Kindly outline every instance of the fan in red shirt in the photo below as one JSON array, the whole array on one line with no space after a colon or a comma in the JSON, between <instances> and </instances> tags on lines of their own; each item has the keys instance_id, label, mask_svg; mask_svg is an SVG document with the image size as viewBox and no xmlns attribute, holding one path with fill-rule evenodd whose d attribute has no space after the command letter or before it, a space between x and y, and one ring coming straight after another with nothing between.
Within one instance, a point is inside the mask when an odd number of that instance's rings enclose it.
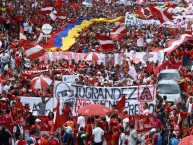
<instances>
[{"instance_id":1,"label":"fan in red shirt","mask_svg":"<svg viewBox=\"0 0 193 145\"><path fill-rule=\"evenodd\" d=\"M15 144L18 145L26 145L26 143L24 139L23 140L23 135L20 135L18 140L17 140Z\"/></svg>"},{"instance_id":2,"label":"fan in red shirt","mask_svg":"<svg viewBox=\"0 0 193 145\"><path fill-rule=\"evenodd\" d=\"M54 122L53 121L54 117L54 113L53 112L49 112L48 116L45 121L46 127L51 127Z\"/></svg>"},{"instance_id":3,"label":"fan in red shirt","mask_svg":"<svg viewBox=\"0 0 193 145\"><path fill-rule=\"evenodd\" d=\"M108 132L108 124L106 120L106 119L105 115L103 118L102 116L101 123L101 128L103 129L105 133Z\"/></svg>"},{"instance_id":4,"label":"fan in red shirt","mask_svg":"<svg viewBox=\"0 0 193 145\"><path fill-rule=\"evenodd\" d=\"M10 110L6 110L6 114L3 115L4 121L8 124L12 124L13 122L13 118L10 114Z\"/></svg>"},{"instance_id":5,"label":"fan in red shirt","mask_svg":"<svg viewBox=\"0 0 193 145\"><path fill-rule=\"evenodd\" d=\"M63 110L62 108L62 113L64 117L67 117L72 115L72 112L70 108L68 103L65 103L64 106Z\"/></svg>"},{"instance_id":6,"label":"fan in red shirt","mask_svg":"<svg viewBox=\"0 0 193 145\"><path fill-rule=\"evenodd\" d=\"M59 140L55 137L55 133L51 132L50 133L50 139L48 140L48 144L51 145L59 145Z\"/></svg>"},{"instance_id":7,"label":"fan in red shirt","mask_svg":"<svg viewBox=\"0 0 193 145\"><path fill-rule=\"evenodd\" d=\"M43 133L42 135L42 139L41 137L37 142L36 141L37 145L48 145L48 143L49 135L47 133Z\"/></svg>"},{"instance_id":8,"label":"fan in red shirt","mask_svg":"<svg viewBox=\"0 0 193 145\"><path fill-rule=\"evenodd\" d=\"M118 145L119 139L119 135L118 130L119 132L119 126L114 126L112 129L113 134L111 140L111 145Z\"/></svg>"},{"instance_id":9,"label":"fan in red shirt","mask_svg":"<svg viewBox=\"0 0 193 145\"><path fill-rule=\"evenodd\" d=\"M150 128L149 122L150 124L150 117L149 119L150 115L149 113L145 113L144 116L145 114L145 118L142 119L138 122L142 123L144 128Z\"/></svg>"},{"instance_id":10,"label":"fan in red shirt","mask_svg":"<svg viewBox=\"0 0 193 145\"><path fill-rule=\"evenodd\" d=\"M85 131L87 135L90 139L91 141L92 139L92 130L94 125L95 119L94 121L94 117L89 117L87 120L87 125L85 127Z\"/></svg>"}]
</instances>

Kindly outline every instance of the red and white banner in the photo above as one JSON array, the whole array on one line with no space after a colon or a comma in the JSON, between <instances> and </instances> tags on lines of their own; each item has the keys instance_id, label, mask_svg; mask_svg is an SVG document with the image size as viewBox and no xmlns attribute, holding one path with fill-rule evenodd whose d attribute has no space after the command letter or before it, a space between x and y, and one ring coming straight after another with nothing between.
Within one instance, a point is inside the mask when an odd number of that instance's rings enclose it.
<instances>
[{"instance_id":1,"label":"red and white banner","mask_svg":"<svg viewBox=\"0 0 193 145\"><path fill-rule=\"evenodd\" d=\"M158 52L152 52L148 53L142 52L129 52L131 53L119 54L103 54L95 53L97 56L97 62L99 63L104 62L102 63L106 64L110 61L113 61L118 64L121 64L123 60L127 60L128 58L134 62L137 63L140 61L143 63L146 63L146 61L151 61L155 62L157 61L160 63L162 63L164 59L164 53ZM80 60L86 60L86 55L88 54L81 53L63 52L45 52L44 56L39 57L40 62L41 61L43 60L46 62L47 60L54 61L64 59L70 60L74 59L77 63Z\"/></svg>"},{"instance_id":2,"label":"red and white banner","mask_svg":"<svg viewBox=\"0 0 193 145\"><path fill-rule=\"evenodd\" d=\"M59 96L62 105L61 106L62 108L65 103L70 103L72 112L73 112L73 115L77 115L78 108L79 109L90 104L99 104L104 103L107 107L111 108L112 105L115 104L124 96L126 97L125 107L130 115L141 114L142 114L143 110L143 105L146 101L149 105L150 112L151 110L152 112L155 108L156 92L156 85L141 85L137 86L117 87L100 87L88 86L84 86L73 84L56 81L54 84L54 106L56 106L57 100Z\"/></svg>"},{"instance_id":3,"label":"red and white banner","mask_svg":"<svg viewBox=\"0 0 193 145\"><path fill-rule=\"evenodd\" d=\"M138 14L142 19L146 20L155 19L155 15L153 10L151 9L153 9L151 5L145 6L147 7L143 7L140 5L138 5Z\"/></svg>"},{"instance_id":4,"label":"red and white banner","mask_svg":"<svg viewBox=\"0 0 193 145\"><path fill-rule=\"evenodd\" d=\"M97 36L99 40L100 45L103 50L110 50L114 49L114 43L110 37L109 36L97 35Z\"/></svg>"},{"instance_id":5,"label":"red and white banner","mask_svg":"<svg viewBox=\"0 0 193 145\"><path fill-rule=\"evenodd\" d=\"M31 60L34 60L45 54L45 50L39 45L35 43L29 43L31 44L27 44L23 46L24 49L27 57Z\"/></svg>"},{"instance_id":6,"label":"red and white banner","mask_svg":"<svg viewBox=\"0 0 193 145\"><path fill-rule=\"evenodd\" d=\"M157 16L158 20L162 23L169 21L171 21L173 19L171 15L171 14L168 13L168 9L170 8L165 8L165 9L154 7L154 12Z\"/></svg>"},{"instance_id":7,"label":"red and white banner","mask_svg":"<svg viewBox=\"0 0 193 145\"><path fill-rule=\"evenodd\" d=\"M181 34L183 35L179 35L179 37L175 39L169 41L168 44L169 47L164 49L156 49L155 52L161 52L166 53L164 52L169 53L176 49L183 43L189 40L193 40L193 36L188 34Z\"/></svg>"},{"instance_id":8,"label":"red and white banner","mask_svg":"<svg viewBox=\"0 0 193 145\"><path fill-rule=\"evenodd\" d=\"M80 53L66 52L46 52L45 55L39 58L40 61L45 60L43 61L51 60L49 61L54 61L64 59L70 60L74 59L76 63L77 62L80 60L85 60L85 56L88 55L84 53ZM105 64L105 54L99 54L95 53L97 56L98 61L96 62L104 62Z\"/></svg>"},{"instance_id":9,"label":"red and white banner","mask_svg":"<svg viewBox=\"0 0 193 145\"><path fill-rule=\"evenodd\" d=\"M41 14L50 14L51 12L54 8L54 4L46 4L48 5L44 5L44 8L43 6L39 12Z\"/></svg>"},{"instance_id":10,"label":"red and white banner","mask_svg":"<svg viewBox=\"0 0 193 145\"><path fill-rule=\"evenodd\" d=\"M126 58L128 58L134 62L135 63L143 62L141 63L146 64L147 61L152 62L152 60L155 64L158 60L159 63L162 63L164 59L164 53L160 53L150 52L149 53L143 52L132 52L124 54L126 55ZM115 63L117 60L116 58ZM121 57L120 58L121 60Z\"/></svg>"}]
</instances>

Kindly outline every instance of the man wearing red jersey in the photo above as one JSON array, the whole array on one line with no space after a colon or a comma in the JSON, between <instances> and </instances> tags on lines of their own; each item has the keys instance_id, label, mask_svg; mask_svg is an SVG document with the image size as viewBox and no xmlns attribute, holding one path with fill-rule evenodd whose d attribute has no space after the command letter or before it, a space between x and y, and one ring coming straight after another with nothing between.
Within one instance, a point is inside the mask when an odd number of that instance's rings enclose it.
<instances>
[{"instance_id":1,"label":"man wearing red jersey","mask_svg":"<svg viewBox=\"0 0 193 145\"><path fill-rule=\"evenodd\" d=\"M59 145L59 140L55 137L55 133L54 132L50 132L50 139L48 140L48 144L51 145Z\"/></svg>"},{"instance_id":2,"label":"man wearing red jersey","mask_svg":"<svg viewBox=\"0 0 193 145\"><path fill-rule=\"evenodd\" d=\"M68 104L66 103L65 102L64 107L62 110L62 113L64 117L67 117L72 115L72 112Z\"/></svg>"}]
</instances>

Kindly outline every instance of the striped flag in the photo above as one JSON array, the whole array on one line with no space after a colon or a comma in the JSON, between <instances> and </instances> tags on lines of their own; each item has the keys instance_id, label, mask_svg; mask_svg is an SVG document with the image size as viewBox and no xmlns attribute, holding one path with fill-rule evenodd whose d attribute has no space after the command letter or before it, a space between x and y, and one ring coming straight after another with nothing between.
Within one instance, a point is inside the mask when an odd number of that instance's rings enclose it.
<instances>
[{"instance_id":1,"label":"striped flag","mask_svg":"<svg viewBox=\"0 0 193 145\"><path fill-rule=\"evenodd\" d=\"M157 16L158 20L162 23L173 20L171 13L170 15L168 11L169 7L164 9L155 7L153 7L154 9L153 10L154 12Z\"/></svg>"},{"instance_id":2,"label":"striped flag","mask_svg":"<svg viewBox=\"0 0 193 145\"><path fill-rule=\"evenodd\" d=\"M101 35L98 34L97 36L99 40L99 42L101 46L102 49L105 50L110 50L114 49L114 43L110 37L109 36L105 36Z\"/></svg>"},{"instance_id":3,"label":"striped flag","mask_svg":"<svg viewBox=\"0 0 193 145\"><path fill-rule=\"evenodd\" d=\"M20 32L19 39L20 37L19 46L22 46L27 43L27 39L25 35L24 36L24 31L21 25L20 28Z\"/></svg>"},{"instance_id":4,"label":"striped flag","mask_svg":"<svg viewBox=\"0 0 193 145\"><path fill-rule=\"evenodd\" d=\"M127 30L124 24L125 23L121 23L117 25L110 34L111 39L114 40L118 39L119 36L123 34L127 33Z\"/></svg>"},{"instance_id":5,"label":"striped flag","mask_svg":"<svg viewBox=\"0 0 193 145\"><path fill-rule=\"evenodd\" d=\"M45 54L45 50L39 45L35 43L29 43L31 44L27 44L22 47L25 49L26 56L31 60L34 60Z\"/></svg>"},{"instance_id":6,"label":"striped flag","mask_svg":"<svg viewBox=\"0 0 193 145\"><path fill-rule=\"evenodd\" d=\"M54 5L52 4L46 4L48 5L44 5L39 12L41 14L50 14L52 11L54 7Z\"/></svg>"},{"instance_id":7,"label":"striped flag","mask_svg":"<svg viewBox=\"0 0 193 145\"><path fill-rule=\"evenodd\" d=\"M164 52L169 53L176 49L177 48L183 43L189 40L193 40L193 36L188 34L183 34L181 35L175 39L170 40L167 44L168 44L169 47L168 47L164 49L156 49L152 52Z\"/></svg>"}]
</instances>

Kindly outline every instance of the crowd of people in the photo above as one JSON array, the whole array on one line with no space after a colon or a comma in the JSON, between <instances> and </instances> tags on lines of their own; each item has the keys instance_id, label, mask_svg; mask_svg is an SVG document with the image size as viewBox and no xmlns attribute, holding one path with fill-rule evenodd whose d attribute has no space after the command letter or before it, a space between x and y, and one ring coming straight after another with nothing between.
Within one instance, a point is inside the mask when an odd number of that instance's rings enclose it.
<instances>
[{"instance_id":1,"label":"crowd of people","mask_svg":"<svg viewBox=\"0 0 193 145\"><path fill-rule=\"evenodd\" d=\"M179 69L182 76L181 80L178 80L181 86L186 103L185 110L181 110L178 104L169 104L166 96L162 98L158 92L156 103L157 104L155 112L152 116L145 104L143 116L140 120L138 124L150 130L150 134L146 137L145 143L149 145L151 144L156 145L177 145L180 140L188 135L192 134L192 97L193 92L192 81L193 74L191 68L193 49L192 50L193 42L186 42L169 54L165 55L164 60L161 65L158 61L153 63L146 61L145 65L142 61L137 63L132 60L125 58L121 64L116 64L111 60L106 64L94 62L93 63L83 60L77 61L64 59L52 62L49 60L42 61L38 60L31 61L27 58L23 48L18 45L19 40L20 26L22 26L28 42L37 42L43 24L48 23L53 26L53 34L59 31L62 26L69 23L74 23L77 18L84 18L88 17L95 18L115 18L119 16L124 16L126 12L133 13L137 13L137 7L136 3L130 6L120 4L116 4L113 0L110 4L103 1L93 1L93 7L87 7L79 2L63 2L61 7L54 6L54 10L61 14L65 14L65 19L52 20L49 14L42 14L40 9L47 5L54 5L56 1L40 0L33 0L26 2L23 0L18 1L12 0L0 1L0 68L0 88L1 92L0 99L0 122L4 124L14 126L11 133L4 127L1 128L0 137L0 145L8 145L11 137L16 145L31 144L59 144L60 139L64 145L74 145L76 138L79 145L93 144L100 145L105 140L107 132L113 136L109 144L116 145L124 145L129 143L129 145L136 145L141 139L135 128L136 125L132 115L129 115L127 111L118 112L113 109L112 113L107 116L101 117L97 116L85 118L84 116L80 115L75 123L68 107L67 115L63 112L68 119L61 129L63 133L55 132L41 134L41 127L51 128L54 116L51 111L46 120L42 121L33 115L28 104L24 104L20 101L22 96L28 96L41 97L43 101L47 97L53 97L53 84L45 89L34 89L30 87L31 76L24 75L22 71L29 70L55 70L55 71L46 71L41 73L49 76L54 80L61 80L61 75L67 75L74 74L79 76L75 81L76 84L89 86L112 87L121 87L135 85L157 84L157 68L164 64L162 68L168 68ZM117 53L122 54L133 51L138 52L151 52L159 48L167 48L167 42L185 33L185 29L177 28L173 29L161 26L154 25L132 26L127 26L124 34L119 36L113 40L115 44L114 48L110 50L104 50L100 45L97 35L99 33L111 37L111 33L116 26L114 23L102 23L98 22L84 29L76 39L75 44L70 47L69 52L85 53L94 52L108 54L113 54ZM127 73L133 64L138 75L137 80ZM24 125L31 128L30 135L26 138L22 135ZM144 45L141 47L137 46L137 41L140 37L144 39ZM46 38L39 42L39 44L46 47ZM55 69L61 69L64 71L57 71ZM76 135L76 128L78 128L78 134ZM58 134L62 134L61 138Z\"/></svg>"}]
</instances>

